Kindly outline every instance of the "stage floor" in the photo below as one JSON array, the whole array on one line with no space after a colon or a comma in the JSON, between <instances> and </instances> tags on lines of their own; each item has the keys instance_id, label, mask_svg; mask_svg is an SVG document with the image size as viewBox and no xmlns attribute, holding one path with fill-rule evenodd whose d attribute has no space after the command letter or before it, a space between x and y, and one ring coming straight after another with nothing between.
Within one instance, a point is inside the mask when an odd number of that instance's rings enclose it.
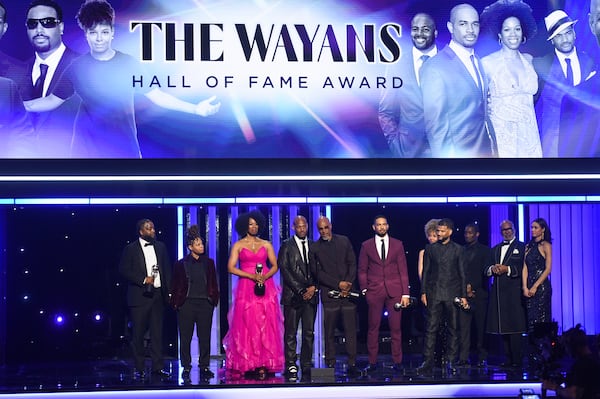
<instances>
[{"instance_id":1,"label":"stage floor","mask_svg":"<svg viewBox=\"0 0 600 399\"><path fill-rule=\"evenodd\" d=\"M509 368L491 365L484 368L474 367L463 367L455 374L450 374L437 367L431 375L418 375L415 370L419 362L407 360L404 371L398 372L393 369L391 359L382 358L375 373L364 373L353 378L347 375L344 361L337 361L334 376L316 370L309 380L300 374L298 381L289 381L279 373L264 380L245 379L224 371L222 358L211 359L211 369L216 376L208 380L200 379L198 369L194 367L191 374L191 382L185 383L181 378L181 370L176 359L168 361L167 368L172 374L171 379L162 379L152 376L139 380L134 378L131 362L116 359L79 362L63 362L10 365L2 367L0 379L0 393L4 397L20 398L43 397L55 397L84 398L97 397L126 398L154 396L180 398L235 398L242 397L267 399L274 398L476 398L516 398L521 388L530 388L539 394L540 388L539 379L523 369ZM366 366L366 359L359 359L358 366Z\"/></svg>"}]
</instances>

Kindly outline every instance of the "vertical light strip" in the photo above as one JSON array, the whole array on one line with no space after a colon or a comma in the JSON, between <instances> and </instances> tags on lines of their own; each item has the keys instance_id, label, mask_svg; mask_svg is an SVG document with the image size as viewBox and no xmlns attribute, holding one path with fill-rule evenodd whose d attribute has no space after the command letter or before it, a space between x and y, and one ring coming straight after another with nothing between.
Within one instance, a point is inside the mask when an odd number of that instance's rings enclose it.
<instances>
[{"instance_id":1,"label":"vertical light strip","mask_svg":"<svg viewBox=\"0 0 600 399\"><path fill-rule=\"evenodd\" d=\"M240 239L235 229L235 223L239 215L239 206L230 206L230 217L228 223L231 225L227 228L231 231L228 250L230 251L234 243ZM229 274L230 280L228 296L229 298L229 304L230 310L233 306L233 291L234 293L238 282L238 276L231 274Z\"/></svg>"},{"instance_id":2,"label":"vertical light strip","mask_svg":"<svg viewBox=\"0 0 600 399\"><path fill-rule=\"evenodd\" d=\"M207 235L206 239L209 258L215 260L215 264L217 276L222 272L217 261L219 259L217 250L219 246L217 219L217 206L208 206L207 223ZM220 301L213 313L211 333L211 348L210 353L214 355L221 355L220 334ZM223 272L227 273L226 268Z\"/></svg>"},{"instance_id":3,"label":"vertical light strip","mask_svg":"<svg viewBox=\"0 0 600 399\"><path fill-rule=\"evenodd\" d=\"M331 221L332 221L331 212L332 208L331 205L326 205L325 208L325 216Z\"/></svg>"},{"instance_id":4,"label":"vertical light strip","mask_svg":"<svg viewBox=\"0 0 600 399\"><path fill-rule=\"evenodd\" d=\"M523 242L525 241L525 231L524 208L524 204L518 204L518 239Z\"/></svg>"},{"instance_id":5,"label":"vertical light strip","mask_svg":"<svg viewBox=\"0 0 600 399\"><path fill-rule=\"evenodd\" d=\"M186 227L184 223L184 206L178 206L177 209L177 259L183 258L184 254L184 236Z\"/></svg>"}]
</instances>

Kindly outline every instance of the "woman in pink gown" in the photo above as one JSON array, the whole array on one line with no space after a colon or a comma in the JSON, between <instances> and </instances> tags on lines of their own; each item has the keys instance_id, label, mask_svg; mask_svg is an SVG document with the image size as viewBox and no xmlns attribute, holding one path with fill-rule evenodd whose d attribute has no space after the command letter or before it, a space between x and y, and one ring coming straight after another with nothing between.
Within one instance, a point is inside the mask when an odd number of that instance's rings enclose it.
<instances>
[{"instance_id":1,"label":"woman in pink gown","mask_svg":"<svg viewBox=\"0 0 600 399\"><path fill-rule=\"evenodd\" d=\"M226 370L243 373L263 380L268 374L281 371L284 363L283 346L283 319L279 299L280 288L272 278L278 269L276 256L271 242L259 238L259 229L266 227L265 217L259 212L253 211L239 216L235 226L241 239L233 245L228 263L228 271L239 277L233 296L233 303L228 314L229 330L223 340L226 354ZM264 283L264 295L260 296L255 293L255 284ZM257 264L263 264L262 274L257 273ZM267 259L271 266L267 267Z\"/></svg>"}]
</instances>

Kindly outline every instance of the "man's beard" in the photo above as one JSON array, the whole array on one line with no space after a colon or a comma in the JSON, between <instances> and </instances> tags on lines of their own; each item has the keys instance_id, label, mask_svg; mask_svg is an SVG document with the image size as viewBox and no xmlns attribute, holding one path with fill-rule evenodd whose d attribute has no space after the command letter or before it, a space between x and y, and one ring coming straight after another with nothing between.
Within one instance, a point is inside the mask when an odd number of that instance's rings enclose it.
<instances>
[{"instance_id":1,"label":"man's beard","mask_svg":"<svg viewBox=\"0 0 600 399\"><path fill-rule=\"evenodd\" d=\"M154 243L156 239L154 239L156 238L149 235L142 235L141 238L151 243Z\"/></svg>"}]
</instances>

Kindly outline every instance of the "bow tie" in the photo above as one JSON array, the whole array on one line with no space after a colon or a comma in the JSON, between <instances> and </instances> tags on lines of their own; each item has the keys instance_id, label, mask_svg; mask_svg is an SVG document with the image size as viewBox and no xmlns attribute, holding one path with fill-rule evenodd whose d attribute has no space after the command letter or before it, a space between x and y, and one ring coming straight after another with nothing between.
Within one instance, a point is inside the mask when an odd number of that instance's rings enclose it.
<instances>
[{"instance_id":1,"label":"bow tie","mask_svg":"<svg viewBox=\"0 0 600 399\"><path fill-rule=\"evenodd\" d=\"M144 244L144 247L151 246L152 246L155 244L148 242Z\"/></svg>"},{"instance_id":2,"label":"bow tie","mask_svg":"<svg viewBox=\"0 0 600 399\"><path fill-rule=\"evenodd\" d=\"M510 245L510 241L503 241L502 244L502 246Z\"/></svg>"}]
</instances>

